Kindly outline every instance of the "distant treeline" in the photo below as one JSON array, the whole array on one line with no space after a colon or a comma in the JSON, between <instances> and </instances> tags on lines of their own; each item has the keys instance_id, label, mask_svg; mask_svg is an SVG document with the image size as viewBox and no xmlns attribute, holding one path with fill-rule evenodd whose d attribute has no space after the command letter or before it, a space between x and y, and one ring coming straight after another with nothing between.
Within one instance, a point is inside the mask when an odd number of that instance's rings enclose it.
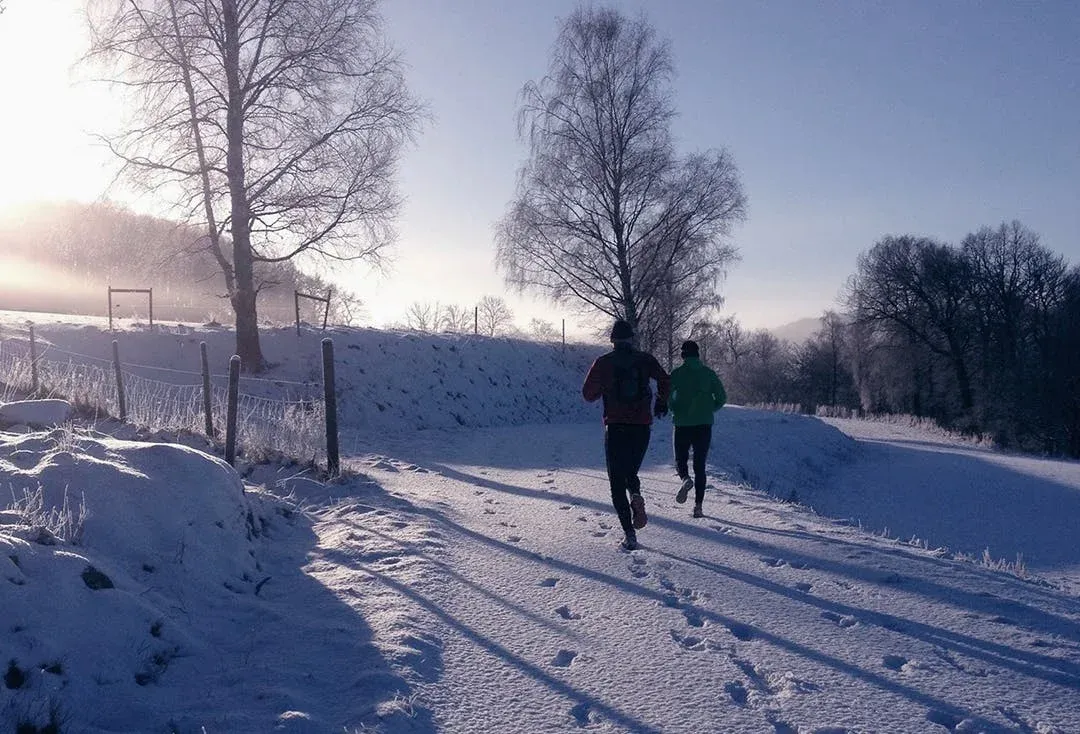
<instances>
[{"instance_id":1,"label":"distant treeline","mask_svg":"<svg viewBox=\"0 0 1080 734\"><path fill-rule=\"evenodd\" d=\"M764 331L747 333L733 320L698 323L694 335L707 345L708 360L720 369L734 403L795 403L808 413L821 409L870 413L903 413L935 419L941 425L968 433L989 434L1002 447L1080 458L1080 269L1041 245L1037 235L1016 221L993 228L984 226L955 245L917 236L887 236L861 255L848 287L844 313L826 312L818 332L801 344L789 344Z\"/></svg>"},{"instance_id":2,"label":"distant treeline","mask_svg":"<svg viewBox=\"0 0 1080 734\"><path fill-rule=\"evenodd\" d=\"M200 231L191 226L144 215L108 203L69 203L39 204L0 220L0 308L107 316L107 288L154 288L154 319L230 323L233 317L221 269L205 246ZM294 319L294 290L324 296L331 287L320 277L301 272L290 262L255 265L260 287L258 306L261 321L284 322ZM337 293L333 299L331 321L344 324L357 318L359 302L349 293ZM147 318L145 297L117 296L114 316ZM321 306L310 301L301 301L303 319L322 322Z\"/></svg>"}]
</instances>

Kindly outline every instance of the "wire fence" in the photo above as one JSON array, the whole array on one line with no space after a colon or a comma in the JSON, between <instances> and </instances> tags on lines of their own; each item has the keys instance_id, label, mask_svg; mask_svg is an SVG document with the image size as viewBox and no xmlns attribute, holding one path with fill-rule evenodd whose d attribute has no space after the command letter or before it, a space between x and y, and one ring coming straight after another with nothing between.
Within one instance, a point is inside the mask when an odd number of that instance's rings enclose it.
<instances>
[{"instance_id":1,"label":"wire fence","mask_svg":"<svg viewBox=\"0 0 1080 734\"><path fill-rule=\"evenodd\" d=\"M129 424L153 431L169 431L205 434L207 424L202 373L142 364L121 364L120 377L125 402L122 411L115 367L112 360L62 349L48 344L32 343L31 329L6 329L0 339L0 400L7 402L25 396L68 399L80 415L93 420L124 417ZM321 463L326 459L324 403L321 384L250 377L242 377L241 383L256 386L269 396L239 390L237 405L237 454L254 461L281 455ZM208 438L216 443L224 438L228 401L227 374L210 374L210 423L214 429ZM131 370L136 369L172 376L173 382L150 378Z\"/></svg>"}]
</instances>

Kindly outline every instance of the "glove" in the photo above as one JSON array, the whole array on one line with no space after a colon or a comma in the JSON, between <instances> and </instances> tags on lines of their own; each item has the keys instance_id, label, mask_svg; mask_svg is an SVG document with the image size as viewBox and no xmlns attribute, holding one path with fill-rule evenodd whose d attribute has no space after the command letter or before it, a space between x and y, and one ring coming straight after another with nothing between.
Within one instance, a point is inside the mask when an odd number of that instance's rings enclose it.
<instances>
[{"instance_id":1,"label":"glove","mask_svg":"<svg viewBox=\"0 0 1080 734\"><path fill-rule=\"evenodd\" d=\"M660 402L655 403L654 412L655 417L659 418L667 415L668 411L668 407L666 403Z\"/></svg>"}]
</instances>

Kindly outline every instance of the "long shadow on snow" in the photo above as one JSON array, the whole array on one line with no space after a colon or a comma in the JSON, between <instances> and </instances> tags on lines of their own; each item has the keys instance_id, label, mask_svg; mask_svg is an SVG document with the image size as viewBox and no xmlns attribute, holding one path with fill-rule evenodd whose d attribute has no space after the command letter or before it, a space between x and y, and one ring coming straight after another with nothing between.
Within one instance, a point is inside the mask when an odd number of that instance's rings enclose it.
<instances>
[{"instance_id":1,"label":"long shadow on snow","mask_svg":"<svg viewBox=\"0 0 1080 734\"><path fill-rule=\"evenodd\" d=\"M807 594L756 575L708 561L687 558L656 549L657 554L711 571L732 579L841 616L849 616L862 623L876 626L913 637L929 644L948 649L1021 674L1072 688L1080 688L1080 665L1069 661L1028 652L894 615L865 609ZM1067 635L1066 631L1058 629L1057 633Z\"/></svg>"},{"instance_id":2,"label":"long shadow on snow","mask_svg":"<svg viewBox=\"0 0 1080 734\"><path fill-rule=\"evenodd\" d=\"M904 547L897 540L898 548L875 547L805 530L774 528L750 525L727 518L720 518L706 515L706 519L714 520L728 526L760 534L835 547L842 550L855 551L901 559L907 564L914 563L936 567L958 577L962 577L980 585L985 585L987 569L976 564L967 564ZM1003 576L999 579L1015 585L1019 580L1023 594L1039 596L1056 606L1072 606L1073 613L1080 614L1080 601L1063 593L1042 579L1022 579ZM987 591L970 592L953 587L954 592L968 599L969 603L976 606L990 599L999 598ZM1028 610L1048 615L1053 624L1073 624L1069 620L1050 614L1044 609L1023 605ZM764 546L788 553L785 548L776 546ZM1009 604L1018 604L1009 600L1003 600ZM987 612L999 610L987 608ZM951 587L938 587L946 590Z\"/></svg>"},{"instance_id":3,"label":"long shadow on snow","mask_svg":"<svg viewBox=\"0 0 1080 734\"><path fill-rule=\"evenodd\" d=\"M543 627L575 640L581 640L580 634L559 624L491 591L461 574L446 563L400 539L358 523L351 523L354 527L377 536L388 542L395 543L414 555L423 559L444 574L473 591ZM333 550L324 549L320 552L321 556L335 563L349 565L356 561ZM418 513L422 512L411 505L410 510Z\"/></svg>"},{"instance_id":4,"label":"long shadow on snow","mask_svg":"<svg viewBox=\"0 0 1080 734\"><path fill-rule=\"evenodd\" d=\"M310 711L329 725L328 731L389 727L394 731L412 734L433 734L437 731L429 710L415 705L408 711L390 708L391 713L380 715L376 708L397 699L409 700L413 685L394 670L375 643L373 631L363 616L303 569L310 556L319 554L319 540L312 520L300 512L275 512L263 527L262 542L272 547L259 553L264 561L272 559L274 572L259 597L243 598L229 607L234 622L249 613L252 640L218 640L220 659L224 665L233 653L245 668L259 671L257 682L266 688L264 695L247 697L249 710L231 710L226 730L248 719L258 719L257 728L268 732L272 725L264 716L276 716L287 710ZM311 654L320 645L333 648L332 655ZM230 679L236 676L239 662L225 668ZM314 691L309 700L296 692ZM196 708L201 706L198 695L192 699ZM271 499L268 510L277 504Z\"/></svg>"},{"instance_id":5,"label":"long shadow on snow","mask_svg":"<svg viewBox=\"0 0 1080 734\"><path fill-rule=\"evenodd\" d=\"M632 731L647 734L660 734L660 731L605 703L581 692L508 649L503 645L478 631L442 608L439 604L425 596L409 585L392 578L377 570L364 566L359 566L348 556L323 549L322 556L335 562L366 574L427 610L445 624L492 655L505 661L543 684L553 691L572 700L579 706L598 711L615 723ZM438 523L446 525L465 534L473 534L473 532L444 517L436 511L417 508L414 511Z\"/></svg>"},{"instance_id":6,"label":"long shadow on snow","mask_svg":"<svg viewBox=\"0 0 1080 734\"><path fill-rule=\"evenodd\" d=\"M1018 617L1017 621L1046 633L1080 638L1080 624L1026 604L940 584L924 578L913 580L904 572L904 589L950 604L965 604L969 609L991 615ZM649 523L702 539L715 541L766 555L775 555L861 582L879 584L886 580L891 572L843 562L805 553L785 547L727 535L721 538L717 532L654 515ZM427 464L429 468L449 478L507 494L551 501L568 501L587 508L609 513L614 512L609 503L558 492L550 492L517 486L466 473L442 464ZM877 551L888 555L891 561L900 554L905 564L923 563L939 567L950 562L920 554ZM952 561L952 568L976 580L983 580L994 572ZM1022 584L1025 592L1034 586L1007 576L999 577L1009 584ZM1060 596L1057 601L1070 604L1071 597ZM747 529L764 532L770 530L741 525ZM857 549L875 551L862 545L853 545ZM844 542L829 538L826 542Z\"/></svg>"},{"instance_id":7,"label":"long shadow on snow","mask_svg":"<svg viewBox=\"0 0 1080 734\"><path fill-rule=\"evenodd\" d=\"M695 606L695 613L702 618L720 624L747 639L756 639L868 683L934 710L970 719L983 731L992 734L1012 731L964 711L954 704L827 654L728 616ZM419 510L422 514L475 541L555 569L600 583L663 605L669 600L666 592L651 590L631 582L569 562L541 555L495 539L461 525L432 510ZM403 585L400 592L432 608L432 611L494 653L511 660L550 685L555 684L561 692L569 687L558 681L552 681L548 675L531 664L519 659L500 645L484 638L460 621L454 619ZM1018 672L1059 683L1064 674L1046 674L1042 669L1029 668ZM958 648L945 638L935 643L971 654L967 647ZM777 586L785 595L803 602L807 600L794 596L795 591ZM994 663L1016 668L1014 661L994 658ZM775 592L766 580L743 574L762 583L762 588ZM1065 684L1080 688L1080 676ZM686 560L670 554L660 553L677 561ZM597 703L597 708L610 715L610 710ZM842 605L838 606L865 614L870 613ZM952 635L956 638L967 639L962 635ZM646 728L633 731L654 731Z\"/></svg>"}]
</instances>

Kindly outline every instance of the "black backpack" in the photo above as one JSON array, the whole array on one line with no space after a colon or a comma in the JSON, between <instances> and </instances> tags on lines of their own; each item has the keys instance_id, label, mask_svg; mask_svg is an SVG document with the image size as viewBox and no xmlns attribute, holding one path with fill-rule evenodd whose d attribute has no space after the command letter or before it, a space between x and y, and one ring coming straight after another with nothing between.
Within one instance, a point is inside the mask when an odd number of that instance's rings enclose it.
<instances>
[{"instance_id":1,"label":"black backpack","mask_svg":"<svg viewBox=\"0 0 1080 734\"><path fill-rule=\"evenodd\" d=\"M610 403L629 406L638 404L651 398L651 390L649 384L649 377L641 354L633 351L616 351L612 357L612 386L607 397Z\"/></svg>"}]
</instances>

